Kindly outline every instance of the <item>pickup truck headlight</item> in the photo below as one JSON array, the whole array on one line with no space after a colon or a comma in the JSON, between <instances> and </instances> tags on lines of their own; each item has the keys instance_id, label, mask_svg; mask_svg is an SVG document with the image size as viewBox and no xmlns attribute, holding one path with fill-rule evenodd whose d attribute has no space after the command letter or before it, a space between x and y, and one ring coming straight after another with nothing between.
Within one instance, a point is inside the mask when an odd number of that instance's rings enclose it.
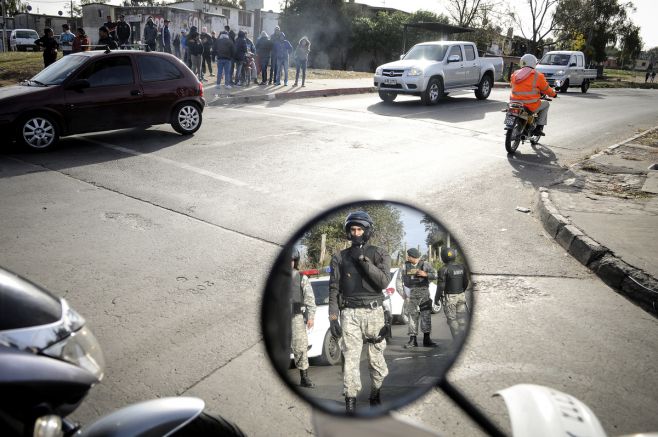
<instances>
[{"instance_id":1,"label":"pickup truck headlight","mask_svg":"<svg viewBox=\"0 0 658 437\"><path fill-rule=\"evenodd\" d=\"M556 72L555 75L557 76L561 76L565 74L565 70L560 70Z\"/></svg>"},{"instance_id":2,"label":"pickup truck headlight","mask_svg":"<svg viewBox=\"0 0 658 437\"><path fill-rule=\"evenodd\" d=\"M421 69L414 67L413 67L407 72L407 76L419 76L423 74L423 72Z\"/></svg>"},{"instance_id":3,"label":"pickup truck headlight","mask_svg":"<svg viewBox=\"0 0 658 437\"><path fill-rule=\"evenodd\" d=\"M375 75L380 76L382 75L383 69L380 67L378 67L375 72Z\"/></svg>"}]
</instances>

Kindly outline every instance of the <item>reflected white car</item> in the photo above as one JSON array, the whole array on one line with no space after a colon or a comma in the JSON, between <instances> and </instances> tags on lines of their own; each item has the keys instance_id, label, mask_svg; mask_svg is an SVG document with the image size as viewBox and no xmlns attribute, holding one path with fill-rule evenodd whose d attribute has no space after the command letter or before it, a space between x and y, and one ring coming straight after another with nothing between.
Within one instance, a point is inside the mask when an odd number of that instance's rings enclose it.
<instances>
[{"instance_id":1,"label":"reflected white car","mask_svg":"<svg viewBox=\"0 0 658 437\"><path fill-rule=\"evenodd\" d=\"M396 281L401 269L397 268L391 270L391 276L392 278L386 290L390 297L391 313L393 317L393 323L406 324L405 316L403 314L404 297L396 290ZM430 297L433 303L432 306L432 313L434 314L440 312L442 308L442 303L434 304L434 300L437 286L435 282L430 282L429 289L430 293Z\"/></svg>"}]
</instances>

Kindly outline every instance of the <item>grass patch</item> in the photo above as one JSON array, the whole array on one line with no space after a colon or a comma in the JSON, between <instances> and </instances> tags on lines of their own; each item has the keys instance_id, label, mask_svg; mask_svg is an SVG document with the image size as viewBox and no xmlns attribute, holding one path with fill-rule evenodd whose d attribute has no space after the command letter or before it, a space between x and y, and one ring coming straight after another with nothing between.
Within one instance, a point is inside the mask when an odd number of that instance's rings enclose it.
<instances>
[{"instance_id":1,"label":"grass patch","mask_svg":"<svg viewBox=\"0 0 658 437\"><path fill-rule=\"evenodd\" d=\"M0 80L3 86L12 85L29 78L33 76L43 69L43 60L42 53L38 52L7 52L5 53L0 53Z\"/></svg>"},{"instance_id":2,"label":"grass patch","mask_svg":"<svg viewBox=\"0 0 658 437\"><path fill-rule=\"evenodd\" d=\"M581 170L593 173L603 173L603 171L598 167L594 165L587 163L585 164L583 164L580 168Z\"/></svg>"},{"instance_id":3,"label":"grass patch","mask_svg":"<svg viewBox=\"0 0 658 437\"><path fill-rule=\"evenodd\" d=\"M658 147L658 129L655 130L635 140L634 142L644 145L655 147Z\"/></svg>"}]
</instances>

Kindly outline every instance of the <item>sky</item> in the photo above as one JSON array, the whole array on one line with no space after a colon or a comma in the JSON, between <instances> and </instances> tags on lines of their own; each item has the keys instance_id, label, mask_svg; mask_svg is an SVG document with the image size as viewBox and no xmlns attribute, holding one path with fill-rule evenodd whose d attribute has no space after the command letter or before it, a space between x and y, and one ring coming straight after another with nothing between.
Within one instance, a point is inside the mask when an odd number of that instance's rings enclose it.
<instances>
[{"instance_id":1,"label":"sky","mask_svg":"<svg viewBox=\"0 0 658 437\"><path fill-rule=\"evenodd\" d=\"M631 15L633 22L640 27L645 50L658 46L658 0L632 0L638 10ZM358 2L378 6L384 6L412 12L419 9L425 9L448 15L445 9L446 0L358 0ZM58 10L64 11L65 0L45 0L33 1L27 0L34 10L43 13L56 15ZM509 0L507 3L518 12L522 18L528 8L525 0ZM280 11L283 0L264 0L265 10ZM111 4L119 4L121 0L110 0ZM514 34L521 34L517 30Z\"/></svg>"}]
</instances>

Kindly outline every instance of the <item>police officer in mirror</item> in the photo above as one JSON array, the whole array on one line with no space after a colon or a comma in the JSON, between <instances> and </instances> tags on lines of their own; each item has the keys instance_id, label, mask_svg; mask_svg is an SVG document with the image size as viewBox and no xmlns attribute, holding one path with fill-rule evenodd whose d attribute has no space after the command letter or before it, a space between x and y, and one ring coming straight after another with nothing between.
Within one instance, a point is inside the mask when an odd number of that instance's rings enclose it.
<instances>
[{"instance_id":1,"label":"police officer in mirror","mask_svg":"<svg viewBox=\"0 0 658 437\"><path fill-rule=\"evenodd\" d=\"M417 338L419 321L421 330L424 334L423 341L423 347L434 347L438 345L430 339L431 328L432 302L430 297L429 286L431 281L436 279L436 271L430 263L421 259L421 254L416 248L412 248L407 251L407 260L402 268L402 272L398 275L396 283L396 289L405 299L405 303L404 307L407 315L409 341L404 348L411 348L418 347ZM404 288L410 289L408 298Z\"/></svg>"},{"instance_id":2,"label":"police officer in mirror","mask_svg":"<svg viewBox=\"0 0 658 437\"><path fill-rule=\"evenodd\" d=\"M441 257L445 265L439 270L435 303L442 299L444 303L443 308L453 339L463 336L468 320L468 308L465 295L465 291L468 287L469 281L465 268L462 264L456 262L457 252L454 248L445 247L441 249Z\"/></svg>"},{"instance_id":3,"label":"police officer in mirror","mask_svg":"<svg viewBox=\"0 0 658 437\"><path fill-rule=\"evenodd\" d=\"M309 366L308 357L308 336L307 329L311 329L314 325L314 319L316 307L314 294L309 280L307 276L301 274L298 270L299 266L300 254L298 248L293 248L292 257L292 273L291 288L292 310L292 338L291 344L295 365L300 371L300 386L312 389L315 385L308 376L308 370ZM306 320L305 322L304 307L306 314Z\"/></svg>"},{"instance_id":4,"label":"police officer in mirror","mask_svg":"<svg viewBox=\"0 0 658 437\"><path fill-rule=\"evenodd\" d=\"M367 355L371 382L370 405L375 407L381 403L380 392L384 379L389 373L384 357L384 353L390 322L390 313L384 311L382 306L384 299L382 290L388 286L391 260L389 255L382 248L367 244L375 229L370 215L362 210L348 214L343 226L347 239L351 241L351 246L333 255L331 262L331 269L329 287L329 314L331 334L339 339L344 357L343 374L344 394L347 414L354 414L356 410L356 397L362 387L359 364L364 341L367 343Z\"/></svg>"}]
</instances>

